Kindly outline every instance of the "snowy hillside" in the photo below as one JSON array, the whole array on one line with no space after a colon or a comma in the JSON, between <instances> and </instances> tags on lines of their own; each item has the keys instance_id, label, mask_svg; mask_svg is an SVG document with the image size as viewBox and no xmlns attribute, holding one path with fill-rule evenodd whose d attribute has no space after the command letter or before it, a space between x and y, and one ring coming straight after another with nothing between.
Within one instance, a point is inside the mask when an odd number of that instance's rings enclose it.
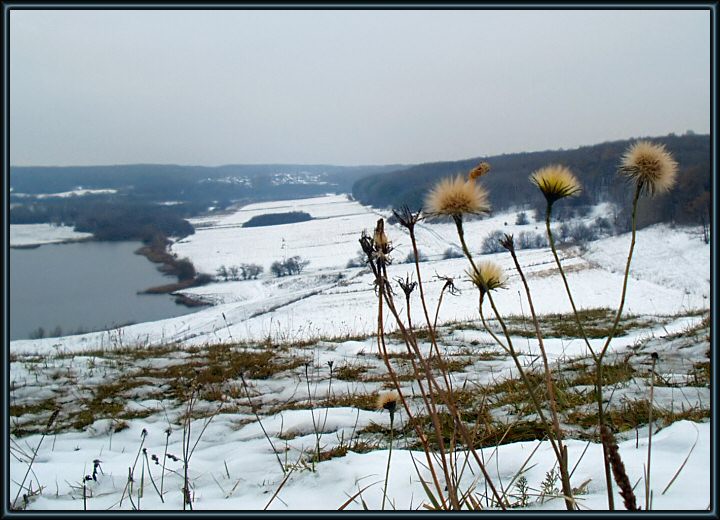
<instances>
[{"instance_id":1,"label":"snowy hillside","mask_svg":"<svg viewBox=\"0 0 720 520\"><path fill-rule=\"evenodd\" d=\"M181 464L175 459L183 453L183 430L190 423L192 442L198 441L189 466L194 510L307 509L380 508L388 451L389 414L376 410L375 396L392 385L376 351L377 303L372 274L364 267L345 268L358 254L360 233L390 213L374 211L340 195L248 205L234 212L193 221L197 232L171 245L173 254L191 259L199 272L215 274L219 267L255 262L266 269L258 280L219 282L183 291L213 301L215 305L184 316L78 336L13 341L10 345L12 448L10 495L15 498L34 452L27 510L183 509ZM616 411L648 399L648 361L652 352L661 354L653 404L659 409L652 444L653 509L706 509L710 503L710 475L709 362L710 250L693 229L655 226L638 232L621 332L612 343L608 362L626 370L607 396ZM453 224L423 222L417 227L418 247L429 259L420 264L427 299L434 310L446 277L453 277L460 295L445 294L437 323L445 354L452 360L453 386L497 397L502 380L514 378L514 366L479 323L477 290L468 282L466 258L442 259L446 249L459 246ZM580 510L607 508L601 449L586 422L589 390L581 375L590 355L583 341L560 331L571 309L549 248L517 251L539 313L548 319L545 346L566 391L578 399L564 413L568 449ZM563 247L560 251L577 306L606 326L619 302L629 234L589 242L587 248ZM563 509L557 490L542 496L539 491L553 466L554 456L548 444L518 437L497 447L490 441L481 450L512 507ZM516 224L516 212L466 222L465 233L472 252L502 265L509 278L507 289L493 293L499 312L507 318L528 367L538 359L537 342L528 333L529 305L508 252L480 255L484 238L494 230L516 235L522 231L543 232L544 223ZM399 412L385 508L416 509L429 502L413 463L425 460ZM647 456L647 425L617 423L620 451L633 484L640 481ZM400 263L412 249L406 230L395 224L385 228L395 248L390 278L417 277L412 264ZM292 224L244 228L242 224L258 214L306 211L314 220ZM276 278L269 272L271 262L296 255L310 262L301 274ZM489 419L499 432L523 414L501 401L490 404ZM200 390L191 422L185 423L191 377L210 377ZM411 299L411 319L418 324L425 320L416 290ZM466 485L482 487L476 464L468 462ZM405 344L391 335L388 348L402 362ZM41 433L55 408L57 432L44 438ZM417 382L405 380L402 394L415 395ZM521 472L531 489L523 494L516 485ZM636 490L640 504L646 504L642 482ZM603 337L589 339L594 349L602 346ZM590 223L604 208L585 218ZM247 388L238 377L245 371Z\"/></svg>"},{"instance_id":2,"label":"snowy hillside","mask_svg":"<svg viewBox=\"0 0 720 520\"><path fill-rule=\"evenodd\" d=\"M269 337L303 340L324 336L370 334L374 329L373 307L375 299L371 274L364 268L345 269L348 261L356 257L360 249L358 241L363 230L371 231L379 217L387 217L342 196L332 196L249 205L229 215L195 220L196 233L172 245L172 251L180 257L189 257L199 271L212 274L221 266L255 263L263 266L266 272L257 280L216 283L183 291L213 301L217 304L189 315L125 327L120 332L129 341L156 343L170 341L198 344L228 340L262 340ZM639 231L631 272L632 279L625 308L627 313L668 315L709 307L710 285L710 248L696 234L696 230L656 226ZM577 304L580 308L617 307L630 235L622 235L593 242L585 253L574 246L561 251ZM417 229L419 250L431 260L420 265L431 302L438 298L443 282L436 275L453 277L463 293L445 299L440 312L439 323L477 318L477 297L466 274L467 262L464 258L442 259L443 252L450 247L460 248L452 223L422 224ZM539 314L570 312L568 299L560 290L560 276L548 249L519 250L518 257L537 296L535 303ZM515 212L466 222L466 236L470 249L478 253L486 236L495 229L512 235L524 231L543 232L543 223L515 225ZM519 315L528 312L528 305L508 253L482 255L501 264L509 276L509 288L495 297L502 314ZM51 347L78 350L109 341L109 331L73 337L15 341L12 348L19 353ZM413 273L413 265L399 263L411 250L409 238L403 227L388 225L388 235L395 248L389 273L393 279ZM315 219L307 222L272 226L243 228L241 224L258 214L304 210ZM311 262L298 276L274 278L269 271L271 262L297 255Z\"/></svg>"}]
</instances>

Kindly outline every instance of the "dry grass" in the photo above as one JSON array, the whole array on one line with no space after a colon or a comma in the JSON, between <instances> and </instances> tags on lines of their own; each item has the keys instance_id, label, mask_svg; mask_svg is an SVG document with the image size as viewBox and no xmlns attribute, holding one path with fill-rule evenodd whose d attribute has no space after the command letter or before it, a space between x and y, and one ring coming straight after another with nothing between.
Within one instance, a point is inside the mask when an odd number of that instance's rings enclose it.
<instances>
[{"instance_id":1,"label":"dry grass","mask_svg":"<svg viewBox=\"0 0 720 520\"><path fill-rule=\"evenodd\" d=\"M39 400L10 400L11 433L18 436L41 432L53 409L62 408L53 430L83 429L100 419L111 419L114 432L126 428L133 419L150 416L161 411L152 405L142 409L128 404L151 400L180 408L187 398L191 383L200 387L199 402L193 413L193 417L206 417L223 404L220 412L233 415L248 408L238 374L242 373L250 380L259 380L293 374L303 380L306 344L294 349L272 343L251 344L228 344L181 348L176 345L144 346L115 346L72 356L61 353L52 360L35 355L21 361L62 387L71 386L75 400L73 406L63 406L69 397L67 392ZM473 434L474 444L478 447L545 438L546 431L536 418L524 384L519 378L506 376L488 384L467 383L454 389L453 398L461 418ZM557 406L564 426L578 438L596 438L597 413L593 410L595 367L591 359L575 359L554 368ZM374 391L337 392L332 391L329 396L310 402L304 397L282 403L266 403L257 410L268 415L294 409L348 407L368 411L376 410ZM455 374L464 373L472 363L474 372L483 368L477 361L502 359L505 354L456 343L452 345L454 355L430 358L431 367ZM390 378L373 356L345 361L333 370L333 380L379 383L386 388L394 387ZM635 356L615 359L603 367L603 382L606 387L625 388L635 380L647 381L647 369L640 369L643 357L636 349ZM619 400L619 392L608 412L608 422L615 431L625 431L642 426L647 420L649 409L647 400ZM359 429L353 446L341 445L320 453L321 460L342 456L348 451L368 451L377 447L378 439L390 438L387 424L371 424ZM680 408L670 411L655 406L652 413L662 425L679 419L703 420L710 416L708 407ZM688 383L706 387L710 381L710 359L694 363L688 370ZM402 382L417 381L408 354L402 353L390 357L401 369L397 378ZM97 374L108 371L108 377L98 382L86 381L76 365L81 360ZM458 436L448 414L440 413L442 438L446 441ZM687 328L681 335L692 341L702 341L709 333L709 323L702 327ZM539 398L545 400L546 390L541 373L529 371L528 377ZM397 435L404 437L409 446L419 447L412 424L405 421ZM429 435L430 444L436 447L438 439L426 415L415 418ZM586 319L599 319L606 314L599 310L586 314ZM328 384L329 373L313 384L318 388ZM454 324L444 329L446 336L459 328ZM461 324L461 328L470 329L469 324ZM23 387L15 382L12 389Z\"/></svg>"},{"instance_id":2,"label":"dry grass","mask_svg":"<svg viewBox=\"0 0 720 520\"><path fill-rule=\"evenodd\" d=\"M635 400L625 400L618 405L609 409L605 415L606 422L617 432L623 432L631 430L647 425L650 410L649 401L645 399L637 399ZM680 420L701 421L710 417L710 408L690 407L686 410L682 405L679 411L668 410L657 406L653 406L652 417L663 427ZM576 410L567 415L568 423L577 425L589 431L595 428L598 422L597 411L587 412ZM597 440L600 436L596 433L592 433L592 438Z\"/></svg>"}]
</instances>

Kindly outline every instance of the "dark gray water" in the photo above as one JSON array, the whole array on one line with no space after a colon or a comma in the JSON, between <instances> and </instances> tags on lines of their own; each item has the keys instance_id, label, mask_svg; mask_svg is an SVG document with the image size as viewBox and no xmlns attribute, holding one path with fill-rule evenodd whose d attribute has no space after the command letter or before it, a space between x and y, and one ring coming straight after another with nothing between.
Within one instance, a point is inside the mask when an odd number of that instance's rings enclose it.
<instances>
[{"instance_id":1,"label":"dark gray water","mask_svg":"<svg viewBox=\"0 0 720 520\"><path fill-rule=\"evenodd\" d=\"M38 337L38 329L42 327L46 336L54 336L59 326L63 335L80 331L102 330L125 324L150 321L187 314L196 310L175 303L173 297L167 294L155 295L136 294L138 290L174 282L177 278L165 276L143 256L134 253L142 244L138 242L81 242L83 243L50 244L31 249L10 249L10 282L9 307L11 340Z\"/></svg>"}]
</instances>

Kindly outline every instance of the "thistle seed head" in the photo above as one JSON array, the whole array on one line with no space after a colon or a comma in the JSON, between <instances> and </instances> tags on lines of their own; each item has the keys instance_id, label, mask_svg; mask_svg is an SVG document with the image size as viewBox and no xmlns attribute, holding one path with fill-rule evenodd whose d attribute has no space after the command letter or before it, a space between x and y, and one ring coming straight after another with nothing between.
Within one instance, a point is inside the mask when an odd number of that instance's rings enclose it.
<instances>
[{"instance_id":1,"label":"thistle seed head","mask_svg":"<svg viewBox=\"0 0 720 520\"><path fill-rule=\"evenodd\" d=\"M561 165L551 165L540 169L535 172L530 176L530 180L540 189L549 204L553 204L556 201L562 198L579 194L581 187L579 182L572 172L566 167Z\"/></svg>"},{"instance_id":2,"label":"thistle seed head","mask_svg":"<svg viewBox=\"0 0 720 520\"><path fill-rule=\"evenodd\" d=\"M480 262L477 266L477 270L469 271L468 273L472 281L478 288L483 296L488 291L505 288L507 283L507 278L502 269L499 265L493 262L488 261L486 262Z\"/></svg>"},{"instance_id":3,"label":"thistle seed head","mask_svg":"<svg viewBox=\"0 0 720 520\"><path fill-rule=\"evenodd\" d=\"M652 143L648 141L638 141L629 148L623 156L619 171L625 175L639 187L641 192L651 196L669 191L675 184L678 167L677 163L663 145Z\"/></svg>"},{"instance_id":4,"label":"thistle seed head","mask_svg":"<svg viewBox=\"0 0 720 520\"><path fill-rule=\"evenodd\" d=\"M386 409L392 414L394 413L397 407L398 403L400 399L398 392L393 390L394 391L384 392L379 394L378 396L376 405L378 409Z\"/></svg>"},{"instance_id":5,"label":"thistle seed head","mask_svg":"<svg viewBox=\"0 0 720 520\"><path fill-rule=\"evenodd\" d=\"M446 178L437 183L427 196L425 204L426 208L426 213L437 216L450 216L457 217L466 214L475 214L488 213L490 209L487 190L474 182L473 178L467 180L459 175L453 178Z\"/></svg>"}]
</instances>

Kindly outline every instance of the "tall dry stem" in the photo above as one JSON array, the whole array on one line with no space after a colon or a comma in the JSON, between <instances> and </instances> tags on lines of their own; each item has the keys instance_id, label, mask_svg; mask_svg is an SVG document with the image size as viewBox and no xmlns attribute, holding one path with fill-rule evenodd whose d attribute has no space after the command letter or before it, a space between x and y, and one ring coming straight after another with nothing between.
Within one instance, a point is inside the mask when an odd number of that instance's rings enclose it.
<instances>
[{"instance_id":1,"label":"tall dry stem","mask_svg":"<svg viewBox=\"0 0 720 520\"><path fill-rule=\"evenodd\" d=\"M366 233L360 239L361 246L368 257L368 262L375 276L378 295L378 348L403 405L423 447L432 479L432 483L439 498L438 506L442 509L459 509L462 505L458 488L459 480L452 450L456 447L456 438L458 431L466 447L474 457L499 507L505 508L501 498L471 441L471 437L459 414L452 395L447 386L443 388L435 377L433 368L418 346L417 337L411 328L405 326L395 305L388 279L386 265L391 248L385 237L381 243L377 243ZM411 360L424 404L437 439L439 453L435 454L426 436L404 397L395 371L390 362L385 343L383 313L385 304L395 320L403 340L415 359ZM440 403L446 408L453 425L453 432L449 441L449 449L445 444L443 428L440 422L439 407ZM438 461L446 484L441 486L435 467L434 460ZM383 227L379 220L374 237L382 236ZM440 362L441 380L446 380L447 374ZM430 329L434 329L428 318L426 314ZM435 494L431 494L431 500L435 501ZM427 384L427 388L422 384L423 378Z\"/></svg>"},{"instance_id":2,"label":"tall dry stem","mask_svg":"<svg viewBox=\"0 0 720 520\"><path fill-rule=\"evenodd\" d=\"M647 462L647 477L645 482L646 502L645 508L649 511L651 506L650 498L651 496L651 488L650 484L651 470L652 437L653 415L654 390L655 368L658 354L653 352L652 356L652 360L650 388L650 395L648 415L648 439Z\"/></svg>"},{"instance_id":3,"label":"tall dry stem","mask_svg":"<svg viewBox=\"0 0 720 520\"><path fill-rule=\"evenodd\" d=\"M601 430L605 423L603 400L603 361L612 340L616 334L624 307L627 290L627 284L629 277L630 267L636 241L637 215L637 208L640 194L642 189L640 184L637 184L632 203L631 236L631 240L624 273L621 297L611 331L606 339L600 352L594 359L596 371L596 391L598 414L598 425ZM610 511L614 509L614 499L612 491L612 481L610 477L610 465L609 454L605 443L603 443L603 449L604 463L606 478L606 483L608 490L608 502Z\"/></svg>"},{"instance_id":4,"label":"tall dry stem","mask_svg":"<svg viewBox=\"0 0 720 520\"><path fill-rule=\"evenodd\" d=\"M557 441L559 450L565 460L564 464L560 465L561 477L563 481L563 485L571 490L567 461L567 453L563 443L564 436L560 423L557 408L557 403L555 385L552 376L552 371L548 360L540 327L538 318L536 314L530 289L527 281L516 254L512 237L506 235L502 244L510 253L516 269L520 275L527 297L538 343L540 348L544 371L546 387L551 414L553 427Z\"/></svg>"},{"instance_id":5,"label":"tall dry stem","mask_svg":"<svg viewBox=\"0 0 720 520\"><path fill-rule=\"evenodd\" d=\"M548 202L546 209L546 231L550 247L555 261L561 276L573 313L580 334L588 349L596 365L596 391L598 407L598 426L604 425L604 411L602 403L602 358L595 353L590 344L589 340L585 331L572 295L569 284L556 249L554 238L550 225L552 209L552 203ZM614 510L613 484L608 451L607 446L603 443L603 461L609 510Z\"/></svg>"},{"instance_id":6,"label":"tall dry stem","mask_svg":"<svg viewBox=\"0 0 720 520\"><path fill-rule=\"evenodd\" d=\"M575 509L575 503L573 499L573 493L569 478L568 467L561 440L557 435L559 428L559 420L557 424L557 430L553 431L545 417L542 407L528 378L525 370L520 361L519 356L515 350L507 327L495 304L490 290L486 285L467 245L461 215L453 216L455 222L462 249L471 265L475 278L481 283L480 292L479 311L483 325L497 343L509 354L515 365L522 380L526 387L532 402L534 409L547 431L549 440L555 453L560 468L566 505L569 511ZM482 309L482 305L485 295L487 295L495 316L502 329L506 340L506 345L498 337L488 326Z\"/></svg>"}]
</instances>

